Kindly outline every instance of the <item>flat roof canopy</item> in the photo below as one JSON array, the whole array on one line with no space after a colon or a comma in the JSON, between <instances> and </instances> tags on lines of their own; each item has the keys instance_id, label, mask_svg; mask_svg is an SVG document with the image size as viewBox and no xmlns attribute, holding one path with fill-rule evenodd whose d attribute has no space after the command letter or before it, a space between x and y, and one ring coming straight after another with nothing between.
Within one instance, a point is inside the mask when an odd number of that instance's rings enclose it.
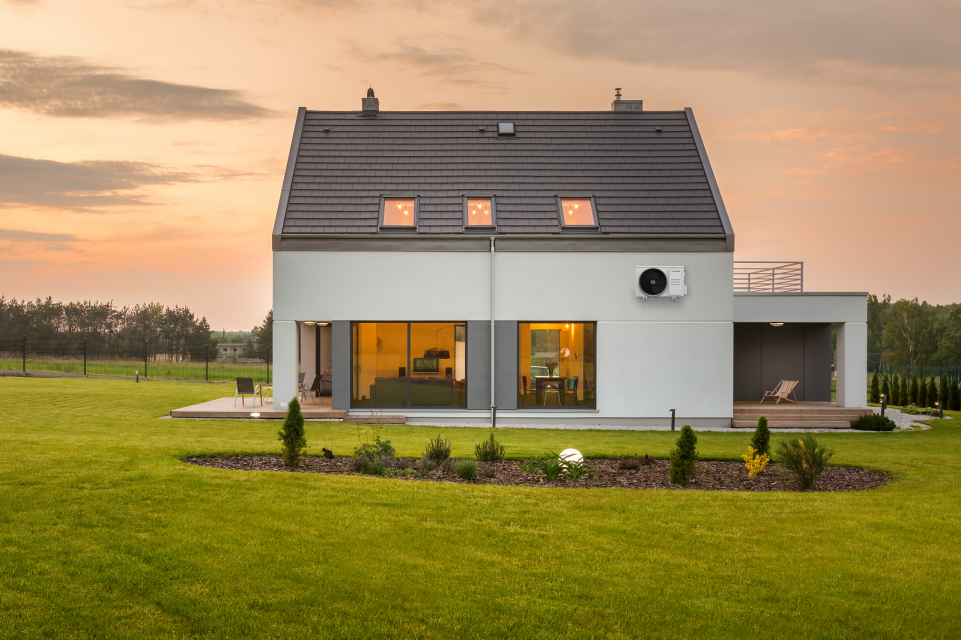
<instances>
[{"instance_id":1,"label":"flat roof canopy","mask_svg":"<svg viewBox=\"0 0 961 640\"><path fill-rule=\"evenodd\" d=\"M837 292L747 293L735 292L734 297L734 322L836 323L857 322L866 322L867 310L867 292Z\"/></svg>"}]
</instances>

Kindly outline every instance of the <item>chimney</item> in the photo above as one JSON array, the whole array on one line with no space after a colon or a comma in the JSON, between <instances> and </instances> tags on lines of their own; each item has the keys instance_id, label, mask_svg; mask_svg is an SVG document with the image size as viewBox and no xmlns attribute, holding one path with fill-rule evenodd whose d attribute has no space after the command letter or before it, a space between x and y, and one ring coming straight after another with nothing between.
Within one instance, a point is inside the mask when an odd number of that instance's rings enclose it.
<instances>
[{"instance_id":1,"label":"chimney","mask_svg":"<svg viewBox=\"0 0 961 640\"><path fill-rule=\"evenodd\" d=\"M379 110L379 100L375 97L373 88L369 88L367 92L367 97L362 100L362 115L367 116L376 116Z\"/></svg>"},{"instance_id":2,"label":"chimney","mask_svg":"<svg viewBox=\"0 0 961 640\"><path fill-rule=\"evenodd\" d=\"M611 111L643 111L643 100L623 100L621 94L621 88L616 88L615 99L611 104Z\"/></svg>"}]
</instances>

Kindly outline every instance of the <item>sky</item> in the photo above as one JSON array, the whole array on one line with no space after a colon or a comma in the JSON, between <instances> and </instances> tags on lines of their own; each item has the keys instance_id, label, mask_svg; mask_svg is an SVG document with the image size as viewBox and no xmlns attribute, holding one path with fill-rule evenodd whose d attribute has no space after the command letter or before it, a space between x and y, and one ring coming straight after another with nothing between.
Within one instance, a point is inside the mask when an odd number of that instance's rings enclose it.
<instances>
[{"instance_id":1,"label":"sky","mask_svg":"<svg viewBox=\"0 0 961 640\"><path fill-rule=\"evenodd\" d=\"M403 2L372 0L134 0L118 1L0 0L0 296L113 301L119 306L149 301L188 306L216 329L247 330L260 323L271 303L271 234L297 109L357 111L368 86L374 87L382 110L608 110L616 87L649 110L693 109L736 234L736 260L804 260L805 290L874 292L942 304L961 301L961 1L776 1L518 0L418 0Z\"/></svg>"}]
</instances>

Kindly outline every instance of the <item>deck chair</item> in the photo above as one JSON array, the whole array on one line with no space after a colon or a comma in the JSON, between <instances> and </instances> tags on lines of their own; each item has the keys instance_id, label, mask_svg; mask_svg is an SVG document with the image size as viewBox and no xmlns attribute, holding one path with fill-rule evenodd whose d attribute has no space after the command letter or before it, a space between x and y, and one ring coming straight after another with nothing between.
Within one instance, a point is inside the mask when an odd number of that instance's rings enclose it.
<instances>
[{"instance_id":1,"label":"deck chair","mask_svg":"<svg viewBox=\"0 0 961 640\"><path fill-rule=\"evenodd\" d=\"M760 402L762 403L767 399L772 399L776 398L775 404L779 404L780 400L797 403L797 399L794 390L799 381L782 380L775 388L773 391L765 392L765 393ZM788 396L794 396L793 400Z\"/></svg>"},{"instance_id":2,"label":"deck chair","mask_svg":"<svg viewBox=\"0 0 961 640\"><path fill-rule=\"evenodd\" d=\"M307 394L309 393L313 404L320 392L320 383L321 377L315 375L309 385L305 382L300 382L299 387L300 395L305 402L307 398Z\"/></svg>"},{"instance_id":3,"label":"deck chair","mask_svg":"<svg viewBox=\"0 0 961 640\"><path fill-rule=\"evenodd\" d=\"M252 377L237 377L236 382L235 399L234 406L236 406L236 400L239 394L243 405L246 403L244 402L245 395L252 395L254 406L256 406L256 396L259 391L261 394L261 405L263 405L263 395L259 385L254 384Z\"/></svg>"}]
</instances>

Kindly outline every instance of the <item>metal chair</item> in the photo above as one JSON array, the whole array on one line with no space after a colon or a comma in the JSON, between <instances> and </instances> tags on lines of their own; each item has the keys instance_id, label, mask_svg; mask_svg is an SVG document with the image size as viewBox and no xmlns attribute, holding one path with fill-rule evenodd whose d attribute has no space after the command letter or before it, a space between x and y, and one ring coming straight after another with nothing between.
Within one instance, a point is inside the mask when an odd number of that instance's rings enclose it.
<instances>
[{"instance_id":1,"label":"metal chair","mask_svg":"<svg viewBox=\"0 0 961 640\"><path fill-rule=\"evenodd\" d=\"M562 406L560 391L561 380L557 380L556 382L540 381L540 385L542 396L542 406L546 406L547 398L547 394L551 393L555 394L557 398L558 406Z\"/></svg>"},{"instance_id":2,"label":"metal chair","mask_svg":"<svg viewBox=\"0 0 961 640\"><path fill-rule=\"evenodd\" d=\"M235 399L234 406L236 406L236 400L239 394L242 401L242 405L245 405L245 395L252 395L254 404L256 407L256 396L259 391L261 394L261 405L263 405L263 395L259 385L254 384L252 377L237 377L236 382Z\"/></svg>"},{"instance_id":3,"label":"metal chair","mask_svg":"<svg viewBox=\"0 0 961 640\"><path fill-rule=\"evenodd\" d=\"M306 401L308 392L310 395L313 404L316 404L316 398L319 394L320 390L320 376L315 375L310 385L303 382L299 383L299 390L303 401Z\"/></svg>"}]
</instances>

